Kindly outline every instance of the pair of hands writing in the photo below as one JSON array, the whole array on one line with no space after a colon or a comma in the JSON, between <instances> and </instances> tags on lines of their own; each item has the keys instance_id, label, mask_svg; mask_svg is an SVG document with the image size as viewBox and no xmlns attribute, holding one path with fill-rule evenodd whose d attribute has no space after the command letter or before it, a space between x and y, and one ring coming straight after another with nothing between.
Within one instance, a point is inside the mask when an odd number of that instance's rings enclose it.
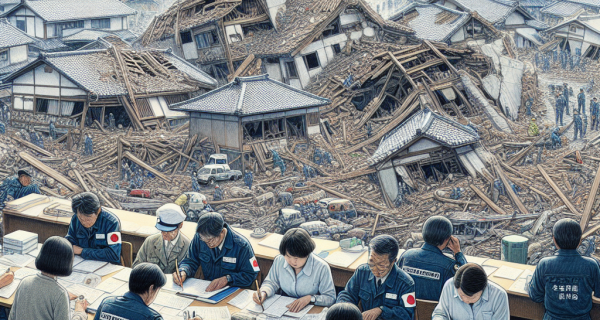
<instances>
[{"instance_id":1,"label":"pair of hands writing","mask_svg":"<svg viewBox=\"0 0 600 320\"><path fill-rule=\"evenodd\" d=\"M300 311L309 304L311 299L311 295L307 295L305 296L297 299L293 302L290 304L286 306L289 310L291 312L296 313ZM253 301L258 304L262 304L266 299L266 292L261 292L261 296L259 297L257 292L254 292L253 297Z\"/></svg>"},{"instance_id":2,"label":"pair of hands writing","mask_svg":"<svg viewBox=\"0 0 600 320\"><path fill-rule=\"evenodd\" d=\"M227 286L228 280L227 282L227 277L224 276L216 279L212 281L211 282L205 291L209 292L221 289ZM173 273L173 278L176 284L183 286L183 284L187 278L187 275L185 271L183 271L177 272L177 271Z\"/></svg>"}]
</instances>

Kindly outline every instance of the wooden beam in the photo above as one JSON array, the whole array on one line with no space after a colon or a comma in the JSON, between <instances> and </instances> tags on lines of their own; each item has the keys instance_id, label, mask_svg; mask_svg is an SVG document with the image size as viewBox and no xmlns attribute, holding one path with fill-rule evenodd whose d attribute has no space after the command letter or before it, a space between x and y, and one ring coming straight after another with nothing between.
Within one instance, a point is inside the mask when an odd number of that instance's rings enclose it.
<instances>
[{"instance_id":1,"label":"wooden beam","mask_svg":"<svg viewBox=\"0 0 600 320\"><path fill-rule=\"evenodd\" d=\"M447 66L451 69L454 74L458 74L458 72L456 68L449 62L445 55L444 55L434 46L427 40L424 40L424 42L442 61L447 64Z\"/></svg>"},{"instance_id":2,"label":"wooden beam","mask_svg":"<svg viewBox=\"0 0 600 320\"><path fill-rule=\"evenodd\" d=\"M501 167L496 163L494 163L494 166L498 175L501 179L504 185L504 187L506 191L511 199L521 212L523 214L529 214L528 210L526 208L514 191L511 186L509 182L510 182L504 173Z\"/></svg>"},{"instance_id":3,"label":"wooden beam","mask_svg":"<svg viewBox=\"0 0 600 320\"><path fill-rule=\"evenodd\" d=\"M483 191L482 191L474 185L472 184L471 183L470 187L491 209L500 214L505 215L507 214L504 210L497 205L490 199L485 195Z\"/></svg>"},{"instance_id":4,"label":"wooden beam","mask_svg":"<svg viewBox=\"0 0 600 320\"><path fill-rule=\"evenodd\" d=\"M233 74L232 73L229 77L229 81L231 81L242 74L254 60L255 58L254 54L251 54L246 57L246 58Z\"/></svg>"},{"instance_id":5,"label":"wooden beam","mask_svg":"<svg viewBox=\"0 0 600 320\"><path fill-rule=\"evenodd\" d=\"M380 205L374 202L369 200L362 197L351 197L343 194L337 191L323 186L319 184L313 182L309 182L308 184L316 187L324 191L334 195L340 198L346 199L348 200L357 201L355 200L361 201L377 209L382 210L387 210L387 208Z\"/></svg>"},{"instance_id":6,"label":"wooden beam","mask_svg":"<svg viewBox=\"0 0 600 320\"><path fill-rule=\"evenodd\" d=\"M548 137L550 133L545 133L535 142L530 145L526 148L522 150L514 156L506 163L509 167L514 165L520 160L532 149L539 143L544 141L544 139Z\"/></svg>"},{"instance_id":7,"label":"wooden beam","mask_svg":"<svg viewBox=\"0 0 600 320\"><path fill-rule=\"evenodd\" d=\"M389 55L391 59L394 63L396 65L406 78L414 89L418 88L417 87L417 86L413 80L408 74L406 70L402 65L396 58L392 53L388 52Z\"/></svg>"},{"instance_id":8,"label":"wooden beam","mask_svg":"<svg viewBox=\"0 0 600 320\"><path fill-rule=\"evenodd\" d=\"M126 157L132 161L150 172L159 178L169 183L173 182L159 171L155 169L141 160L139 159L128 151L125 151L123 154L124 157Z\"/></svg>"},{"instance_id":9,"label":"wooden beam","mask_svg":"<svg viewBox=\"0 0 600 320\"><path fill-rule=\"evenodd\" d=\"M37 152L49 157L54 157L55 155L48 151L39 147L36 145L27 141L21 139L15 136L11 136L12 139L29 148Z\"/></svg>"},{"instance_id":10,"label":"wooden beam","mask_svg":"<svg viewBox=\"0 0 600 320\"><path fill-rule=\"evenodd\" d=\"M74 169L73 171L77 179L86 192L90 192L91 191L85 182L81 175L78 171L79 170Z\"/></svg>"},{"instance_id":11,"label":"wooden beam","mask_svg":"<svg viewBox=\"0 0 600 320\"><path fill-rule=\"evenodd\" d=\"M73 182L69 179L57 171L39 161L35 157L28 153L24 151L18 153L21 159L25 161L34 167L38 170L53 178L57 181L72 191L77 193L82 192L78 185Z\"/></svg>"},{"instance_id":12,"label":"wooden beam","mask_svg":"<svg viewBox=\"0 0 600 320\"><path fill-rule=\"evenodd\" d=\"M390 68L387 75L387 78L379 94L376 98L378 100L373 100L373 104L369 110L364 114L360 120L356 125L357 128L362 128L362 127L373 115L379 108L383 102L384 98L385 100L385 95L387 87L391 78L391 75L394 69L395 68Z\"/></svg>"},{"instance_id":13,"label":"wooden beam","mask_svg":"<svg viewBox=\"0 0 600 320\"><path fill-rule=\"evenodd\" d=\"M371 234L371 237L373 237L375 233L379 218L380 218L380 213L378 213L374 222Z\"/></svg>"},{"instance_id":14,"label":"wooden beam","mask_svg":"<svg viewBox=\"0 0 600 320\"><path fill-rule=\"evenodd\" d=\"M576 209L574 206L566 197L561 191L551 178L542 167L542 166L538 164L537 167L539 171L551 187L571 212L577 215L581 215Z\"/></svg>"},{"instance_id":15,"label":"wooden beam","mask_svg":"<svg viewBox=\"0 0 600 320\"><path fill-rule=\"evenodd\" d=\"M592 212L592 208L596 198L600 184L600 166L599 166L587 200L587 201L580 223L581 228L584 233L588 225L591 218Z\"/></svg>"}]
</instances>

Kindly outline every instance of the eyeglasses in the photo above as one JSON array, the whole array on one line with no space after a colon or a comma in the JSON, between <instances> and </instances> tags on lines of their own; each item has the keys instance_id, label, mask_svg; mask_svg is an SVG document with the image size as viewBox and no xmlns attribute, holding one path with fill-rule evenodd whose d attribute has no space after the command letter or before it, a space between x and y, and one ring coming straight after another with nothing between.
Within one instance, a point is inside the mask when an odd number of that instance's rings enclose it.
<instances>
[{"instance_id":1,"label":"eyeglasses","mask_svg":"<svg viewBox=\"0 0 600 320\"><path fill-rule=\"evenodd\" d=\"M379 270L384 270L388 269L391 265L390 263L384 263L374 264L368 263L368 265L370 269L374 269L377 268Z\"/></svg>"},{"instance_id":2,"label":"eyeglasses","mask_svg":"<svg viewBox=\"0 0 600 320\"><path fill-rule=\"evenodd\" d=\"M200 236L200 238L203 242L208 243L212 242L218 237L206 237Z\"/></svg>"}]
</instances>

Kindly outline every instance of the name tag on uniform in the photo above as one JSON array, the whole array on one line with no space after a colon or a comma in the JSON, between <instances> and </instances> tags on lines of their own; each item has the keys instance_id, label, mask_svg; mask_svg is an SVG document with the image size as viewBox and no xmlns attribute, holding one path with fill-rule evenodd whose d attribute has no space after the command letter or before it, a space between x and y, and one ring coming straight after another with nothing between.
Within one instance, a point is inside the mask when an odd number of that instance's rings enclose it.
<instances>
[{"instance_id":1,"label":"name tag on uniform","mask_svg":"<svg viewBox=\"0 0 600 320\"><path fill-rule=\"evenodd\" d=\"M388 299L397 300L397 294L390 293L386 293L386 294L385 298Z\"/></svg>"},{"instance_id":2,"label":"name tag on uniform","mask_svg":"<svg viewBox=\"0 0 600 320\"><path fill-rule=\"evenodd\" d=\"M96 239L105 239L106 237L106 235L104 234L96 234Z\"/></svg>"},{"instance_id":3,"label":"name tag on uniform","mask_svg":"<svg viewBox=\"0 0 600 320\"><path fill-rule=\"evenodd\" d=\"M235 264L236 262L236 257L223 257L223 262L231 263Z\"/></svg>"}]
</instances>

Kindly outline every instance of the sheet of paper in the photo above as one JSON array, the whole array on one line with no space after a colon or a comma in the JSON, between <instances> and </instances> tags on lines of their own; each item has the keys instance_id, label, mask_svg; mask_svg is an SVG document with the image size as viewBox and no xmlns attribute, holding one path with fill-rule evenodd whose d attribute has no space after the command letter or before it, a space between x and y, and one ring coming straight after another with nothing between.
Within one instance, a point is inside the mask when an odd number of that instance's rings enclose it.
<instances>
[{"instance_id":1,"label":"sheet of paper","mask_svg":"<svg viewBox=\"0 0 600 320\"><path fill-rule=\"evenodd\" d=\"M39 272L38 270L27 268L21 268L14 273L14 279L21 280L26 277L32 275L38 274ZM5 269L1 269L0 267L0 270L4 270Z\"/></svg>"},{"instance_id":2,"label":"sheet of paper","mask_svg":"<svg viewBox=\"0 0 600 320\"><path fill-rule=\"evenodd\" d=\"M185 310L189 313L193 314L195 312L195 316L199 316L203 319L218 320L228 320L232 318L227 307L190 307Z\"/></svg>"},{"instance_id":3,"label":"sheet of paper","mask_svg":"<svg viewBox=\"0 0 600 320\"><path fill-rule=\"evenodd\" d=\"M529 270L525 270L519 277L511 286L507 291L520 293L528 296L528 290L526 290L527 281L527 277L531 275L532 276L533 275L533 271Z\"/></svg>"},{"instance_id":4,"label":"sheet of paper","mask_svg":"<svg viewBox=\"0 0 600 320\"><path fill-rule=\"evenodd\" d=\"M113 278L127 282L129 281L129 277L132 269L130 268L123 268L123 269L113 276Z\"/></svg>"},{"instance_id":5,"label":"sheet of paper","mask_svg":"<svg viewBox=\"0 0 600 320\"><path fill-rule=\"evenodd\" d=\"M19 280L15 279L12 283L2 288L0 288L0 297L8 299L9 298L14 294L19 285L21 280Z\"/></svg>"},{"instance_id":6,"label":"sheet of paper","mask_svg":"<svg viewBox=\"0 0 600 320\"><path fill-rule=\"evenodd\" d=\"M14 254L12 255L5 255L0 258L0 264L16 267L22 268L29 264L30 262L36 260L33 257L26 254L24 255L18 254Z\"/></svg>"},{"instance_id":7,"label":"sheet of paper","mask_svg":"<svg viewBox=\"0 0 600 320\"><path fill-rule=\"evenodd\" d=\"M327 312L329 308L324 308L320 313L316 314L307 314L300 319L302 320L325 320Z\"/></svg>"},{"instance_id":8,"label":"sheet of paper","mask_svg":"<svg viewBox=\"0 0 600 320\"><path fill-rule=\"evenodd\" d=\"M3 272L9 271L11 267L7 265L1 264L0 265L0 274L5 273Z\"/></svg>"},{"instance_id":9,"label":"sheet of paper","mask_svg":"<svg viewBox=\"0 0 600 320\"><path fill-rule=\"evenodd\" d=\"M180 292L182 289L182 287L178 284L175 283L173 279L173 275L171 274L165 274L165 276L167 280L165 284L162 288L161 290L173 292ZM187 279L190 280L192 279Z\"/></svg>"},{"instance_id":10,"label":"sheet of paper","mask_svg":"<svg viewBox=\"0 0 600 320\"><path fill-rule=\"evenodd\" d=\"M502 266L492 275L495 277L504 278L512 280L515 280L522 274L523 270L506 266Z\"/></svg>"},{"instance_id":11,"label":"sheet of paper","mask_svg":"<svg viewBox=\"0 0 600 320\"><path fill-rule=\"evenodd\" d=\"M88 302L88 303L92 304L94 302L103 295L105 294L105 292L91 288L81 284L74 283L67 287L67 291L78 296L83 295Z\"/></svg>"},{"instance_id":12,"label":"sheet of paper","mask_svg":"<svg viewBox=\"0 0 600 320\"><path fill-rule=\"evenodd\" d=\"M303 309L296 313L295 313L288 311L285 313L285 317L286 316L294 318L301 318L309 312L314 306L315 305L308 305L303 308ZM294 300L296 300L295 298Z\"/></svg>"},{"instance_id":13,"label":"sheet of paper","mask_svg":"<svg viewBox=\"0 0 600 320\"><path fill-rule=\"evenodd\" d=\"M38 243L38 247L34 250L30 252L27 253L27 255L29 255L35 258L36 258L39 253L40 250L42 245L41 243Z\"/></svg>"},{"instance_id":14,"label":"sheet of paper","mask_svg":"<svg viewBox=\"0 0 600 320\"><path fill-rule=\"evenodd\" d=\"M127 285L127 282L122 281L111 277L101 282L95 289L109 293L113 293L114 292L122 286Z\"/></svg>"},{"instance_id":15,"label":"sheet of paper","mask_svg":"<svg viewBox=\"0 0 600 320\"><path fill-rule=\"evenodd\" d=\"M483 266L483 268L486 273L486 274L488 277L494 272L498 269L498 267L492 266Z\"/></svg>"},{"instance_id":16,"label":"sheet of paper","mask_svg":"<svg viewBox=\"0 0 600 320\"><path fill-rule=\"evenodd\" d=\"M95 300L93 304L90 304L86 310L88 313L95 314L100 305L103 300L111 295L107 293L105 293Z\"/></svg>"},{"instance_id":17,"label":"sheet of paper","mask_svg":"<svg viewBox=\"0 0 600 320\"><path fill-rule=\"evenodd\" d=\"M129 287L128 282L127 284L120 287L111 294L113 296L122 296L129 291Z\"/></svg>"},{"instance_id":18,"label":"sheet of paper","mask_svg":"<svg viewBox=\"0 0 600 320\"><path fill-rule=\"evenodd\" d=\"M342 251L338 251L331 254L324 259L326 261L331 265L339 266L342 267L346 268L356 261L359 257L363 255L364 252L355 253L351 253Z\"/></svg>"},{"instance_id":19,"label":"sheet of paper","mask_svg":"<svg viewBox=\"0 0 600 320\"><path fill-rule=\"evenodd\" d=\"M178 316L181 312L182 311L174 308L173 308L161 306L159 306L161 315L163 315Z\"/></svg>"},{"instance_id":20,"label":"sheet of paper","mask_svg":"<svg viewBox=\"0 0 600 320\"><path fill-rule=\"evenodd\" d=\"M209 298L216 294L229 288L228 286L225 287L219 290L208 292L205 291L208 286L210 285L210 281L203 280L194 278L190 278L185 281L183 285L183 288L178 284L174 282L172 274L168 274L164 276L166 276L167 280L166 285L161 289L170 292L177 292L178 294L192 298L200 297L201 298Z\"/></svg>"},{"instance_id":21,"label":"sheet of paper","mask_svg":"<svg viewBox=\"0 0 600 320\"><path fill-rule=\"evenodd\" d=\"M86 273L79 272L73 271L71 275L67 277L58 277L58 279L72 283L77 283L82 284L84 280L87 275Z\"/></svg>"},{"instance_id":22,"label":"sheet of paper","mask_svg":"<svg viewBox=\"0 0 600 320\"><path fill-rule=\"evenodd\" d=\"M27 263L26 268L34 269L37 270L37 267L35 265L35 259L33 260L28 264Z\"/></svg>"},{"instance_id":23,"label":"sheet of paper","mask_svg":"<svg viewBox=\"0 0 600 320\"><path fill-rule=\"evenodd\" d=\"M227 303L237 308L242 310L246 308L252 301L253 303L253 294L257 291L249 290L243 290L235 297Z\"/></svg>"},{"instance_id":24,"label":"sheet of paper","mask_svg":"<svg viewBox=\"0 0 600 320\"><path fill-rule=\"evenodd\" d=\"M114 272L119 271L124 268L123 266L111 264L108 264L103 267L95 271L94 273L102 277L110 274Z\"/></svg>"},{"instance_id":25,"label":"sheet of paper","mask_svg":"<svg viewBox=\"0 0 600 320\"><path fill-rule=\"evenodd\" d=\"M92 273L97 270L107 265L107 262L102 261L90 260L85 260L81 262L76 266L72 268L74 270L87 273Z\"/></svg>"},{"instance_id":26,"label":"sheet of paper","mask_svg":"<svg viewBox=\"0 0 600 320\"><path fill-rule=\"evenodd\" d=\"M159 292L154 302L154 303L158 305L165 306L177 309L182 310L188 307L193 301L193 299L189 299L184 297L178 296L174 294L165 292Z\"/></svg>"},{"instance_id":27,"label":"sheet of paper","mask_svg":"<svg viewBox=\"0 0 600 320\"><path fill-rule=\"evenodd\" d=\"M279 299L275 300L275 301L272 305L265 309L264 314L269 316L276 317L280 317L284 315L288 310L287 305L291 304L292 303L296 300L296 298L288 297L281 296Z\"/></svg>"},{"instance_id":28,"label":"sheet of paper","mask_svg":"<svg viewBox=\"0 0 600 320\"><path fill-rule=\"evenodd\" d=\"M276 294L271 297L268 298L263 302L262 307L254 302L252 301L245 309L254 313L263 313L263 309L265 310L275 303L275 301L279 299L281 296Z\"/></svg>"},{"instance_id":29,"label":"sheet of paper","mask_svg":"<svg viewBox=\"0 0 600 320\"><path fill-rule=\"evenodd\" d=\"M266 238L260 242L259 241L259 245L260 245L279 250L279 246L283 237L283 235L274 233Z\"/></svg>"},{"instance_id":30,"label":"sheet of paper","mask_svg":"<svg viewBox=\"0 0 600 320\"><path fill-rule=\"evenodd\" d=\"M482 257L470 256L465 255L467 262L471 263L475 263L480 265L483 266L484 262L485 262L490 259L486 257Z\"/></svg>"},{"instance_id":31,"label":"sheet of paper","mask_svg":"<svg viewBox=\"0 0 600 320\"><path fill-rule=\"evenodd\" d=\"M84 260L81 256L77 255L74 256L73 267L74 267L80 263L84 261Z\"/></svg>"}]
</instances>

